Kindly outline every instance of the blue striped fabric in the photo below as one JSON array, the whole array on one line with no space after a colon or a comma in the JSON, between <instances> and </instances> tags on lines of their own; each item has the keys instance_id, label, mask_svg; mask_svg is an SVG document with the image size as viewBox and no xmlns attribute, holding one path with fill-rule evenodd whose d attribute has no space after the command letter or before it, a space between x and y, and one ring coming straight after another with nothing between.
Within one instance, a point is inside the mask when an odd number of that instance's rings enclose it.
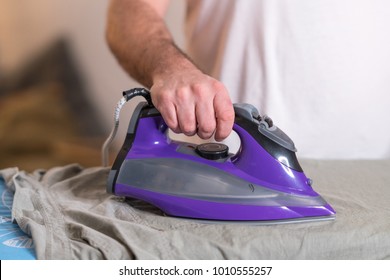
<instances>
[{"instance_id":1,"label":"blue striped fabric","mask_svg":"<svg viewBox=\"0 0 390 280\"><path fill-rule=\"evenodd\" d=\"M36 259L35 254L34 245L31 238L22 231L17 224L12 222L11 212L13 201L13 193L9 190L7 188L3 179L0 176L0 260L21 260Z\"/></svg>"}]
</instances>

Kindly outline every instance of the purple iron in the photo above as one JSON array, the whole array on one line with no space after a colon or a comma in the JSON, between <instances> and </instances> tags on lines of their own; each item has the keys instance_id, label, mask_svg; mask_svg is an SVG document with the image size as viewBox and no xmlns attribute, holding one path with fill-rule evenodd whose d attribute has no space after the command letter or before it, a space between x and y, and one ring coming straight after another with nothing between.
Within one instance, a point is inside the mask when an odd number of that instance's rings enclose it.
<instances>
[{"instance_id":1,"label":"purple iron","mask_svg":"<svg viewBox=\"0 0 390 280\"><path fill-rule=\"evenodd\" d=\"M170 216L205 220L233 222L237 221L258 224L268 224L320 220L330 220L335 218L335 211L311 186L311 180L306 177L297 159L295 146L290 138L271 122L269 117L259 115L256 108L248 104L234 104L235 114L235 122L233 128L240 138L241 146L236 154L229 153L228 146L221 143L208 143L199 145L171 140L167 134L167 126L159 112L154 108L148 91L144 89L133 89L125 92L116 110L116 124L110 136L103 147L103 164L107 166L107 147L114 137L118 126L119 112L125 102L138 95L144 96L147 102L140 102L135 109L129 124L125 141L109 173L107 191L118 196L131 197L145 201L157 207Z\"/></svg>"}]
</instances>

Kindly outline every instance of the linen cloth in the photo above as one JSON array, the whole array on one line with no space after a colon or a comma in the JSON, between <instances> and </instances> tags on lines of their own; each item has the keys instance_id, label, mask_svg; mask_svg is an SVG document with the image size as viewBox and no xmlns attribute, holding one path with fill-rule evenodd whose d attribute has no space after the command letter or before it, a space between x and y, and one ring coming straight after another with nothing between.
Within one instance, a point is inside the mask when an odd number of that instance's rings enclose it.
<instances>
[{"instance_id":1,"label":"linen cloth","mask_svg":"<svg viewBox=\"0 0 390 280\"><path fill-rule=\"evenodd\" d=\"M307 176L313 179L315 189L333 206L337 213L336 220L330 221L265 226L256 226L241 224L207 224L189 220L164 216L158 209L139 200L117 197L106 193L106 181L109 169L100 167L88 168L75 164L27 173L14 168L4 169L0 174L15 193L13 209L13 216L23 231L32 236L38 259L390 259L390 161L324 161L306 160L301 162Z\"/></svg>"}]
</instances>

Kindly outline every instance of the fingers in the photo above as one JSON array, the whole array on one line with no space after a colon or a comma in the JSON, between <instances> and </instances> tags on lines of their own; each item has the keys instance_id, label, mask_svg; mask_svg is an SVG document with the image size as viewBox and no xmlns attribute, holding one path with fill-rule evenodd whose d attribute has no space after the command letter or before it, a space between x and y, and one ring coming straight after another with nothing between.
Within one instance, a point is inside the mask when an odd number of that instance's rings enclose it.
<instances>
[{"instance_id":1,"label":"fingers","mask_svg":"<svg viewBox=\"0 0 390 280\"><path fill-rule=\"evenodd\" d=\"M217 141L221 141L228 137L232 130L235 115L233 106L226 90L222 88L215 96L213 105L215 110L215 117L217 124L216 123L215 140Z\"/></svg>"},{"instance_id":2,"label":"fingers","mask_svg":"<svg viewBox=\"0 0 390 280\"><path fill-rule=\"evenodd\" d=\"M195 114L195 105L193 99L192 92L188 89L182 89L181 91L177 92L176 97L176 101L175 99L176 105L177 119L180 129L180 131L187 136L194 136L197 132L197 122Z\"/></svg>"},{"instance_id":3,"label":"fingers","mask_svg":"<svg viewBox=\"0 0 390 280\"><path fill-rule=\"evenodd\" d=\"M155 105L155 106L159 111L168 127L175 133L181 133L181 131L177 117L176 109L173 103L167 103L159 106Z\"/></svg>"},{"instance_id":4,"label":"fingers","mask_svg":"<svg viewBox=\"0 0 390 280\"><path fill-rule=\"evenodd\" d=\"M178 133L183 133L188 136L192 136L196 134L197 130L197 124L195 112L195 104L193 100L191 90L187 88L168 90L151 87L151 91L152 99L154 106L158 109L165 121L168 126L173 132Z\"/></svg>"},{"instance_id":5,"label":"fingers","mask_svg":"<svg viewBox=\"0 0 390 280\"><path fill-rule=\"evenodd\" d=\"M204 102L199 102L196 107L195 114L196 112L197 128L197 133L200 138L204 139L208 139L212 137L215 131L216 127L215 113L214 110L213 103L212 99Z\"/></svg>"}]
</instances>

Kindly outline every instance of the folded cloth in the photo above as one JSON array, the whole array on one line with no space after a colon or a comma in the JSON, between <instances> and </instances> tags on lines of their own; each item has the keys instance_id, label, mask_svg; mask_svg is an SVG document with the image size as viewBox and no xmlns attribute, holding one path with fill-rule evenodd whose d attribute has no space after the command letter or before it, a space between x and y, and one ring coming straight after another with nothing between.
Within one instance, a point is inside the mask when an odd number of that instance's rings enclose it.
<instances>
[{"instance_id":1,"label":"folded cloth","mask_svg":"<svg viewBox=\"0 0 390 280\"><path fill-rule=\"evenodd\" d=\"M336 221L331 221L263 226L253 226L242 224L211 224L165 216L157 208L135 199L126 199L106 193L106 181L109 169L100 167L92 168L84 168L76 164L28 173L12 168L1 170L0 174L15 193L13 209L13 216L23 231L32 236L38 259L390 259L390 161L321 161L307 160L302 162L306 174L314 180L314 187L337 211Z\"/></svg>"}]
</instances>

